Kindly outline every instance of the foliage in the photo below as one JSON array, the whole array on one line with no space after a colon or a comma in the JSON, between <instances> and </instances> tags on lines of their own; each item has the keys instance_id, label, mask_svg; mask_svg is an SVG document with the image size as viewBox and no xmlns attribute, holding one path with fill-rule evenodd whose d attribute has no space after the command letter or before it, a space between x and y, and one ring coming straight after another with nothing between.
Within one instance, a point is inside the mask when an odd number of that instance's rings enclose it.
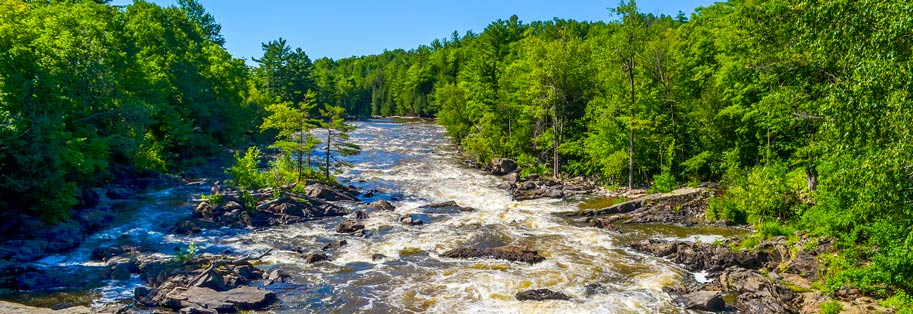
<instances>
[{"instance_id":1,"label":"foliage","mask_svg":"<svg viewBox=\"0 0 913 314\"><path fill-rule=\"evenodd\" d=\"M842 311L842 307L839 302L833 300L829 300L831 301L824 302L820 304L820 309L822 314L837 314L841 312Z\"/></svg>"},{"instance_id":2,"label":"foliage","mask_svg":"<svg viewBox=\"0 0 913 314\"><path fill-rule=\"evenodd\" d=\"M267 186L267 176L259 170L259 164L262 157L261 151L255 146L247 147L246 153L242 156L240 151L234 154L234 163L226 172L230 178L230 184L248 190L254 190L261 189Z\"/></svg>"},{"instance_id":3,"label":"foliage","mask_svg":"<svg viewBox=\"0 0 913 314\"><path fill-rule=\"evenodd\" d=\"M182 248L176 247L175 250L176 254L171 261L173 263L182 264L187 262L194 258L197 255L199 248L194 242L190 242L186 248Z\"/></svg>"}]
</instances>

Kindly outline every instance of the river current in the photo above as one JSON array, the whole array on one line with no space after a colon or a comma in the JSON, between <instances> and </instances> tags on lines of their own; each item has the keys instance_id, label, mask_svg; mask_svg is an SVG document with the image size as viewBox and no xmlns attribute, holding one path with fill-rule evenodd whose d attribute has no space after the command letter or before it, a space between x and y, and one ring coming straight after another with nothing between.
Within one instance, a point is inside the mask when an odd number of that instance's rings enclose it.
<instances>
[{"instance_id":1,"label":"river current","mask_svg":"<svg viewBox=\"0 0 913 314\"><path fill-rule=\"evenodd\" d=\"M718 230L689 231L661 226L625 227L622 234L574 223L555 214L577 209L586 199L513 201L507 191L497 188L502 179L462 164L456 148L440 126L426 121L382 119L356 122L357 129L351 133L352 140L363 148L361 154L345 158L354 165L337 177L343 183L378 192L362 201L389 200L397 207L393 212L372 212L365 222L367 236L347 236L334 232L342 217L260 230L211 229L192 237L168 234L167 230L181 217L189 214L193 199L208 191L205 185L173 188L151 193L133 217L117 222L116 226L91 237L71 255L48 257L41 262L48 265L102 266L87 261L93 247L123 243L147 243L163 254L173 254L173 249L195 243L203 252L244 254L275 250L259 266L265 270L282 269L291 275L290 281L264 287L276 292L281 302L270 312L283 313L317 312L335 313L692 313L674 302L661 287L701 278L668 261L631 251L623 244L650 237L711 241L721 237ZM492 259L449 259L438 255L456 247L478 245L489 247L516 243L538 250L547 260L533 265ZM132 289L143 283L135 276L130 281L110 281L85 295L96 306L132 296ZM399 224L399 217L420 212L419 206L453 200L476 211L423 216L429 222L418 227ZM540 287L563 292L572 298L568 301L516 301L515 293ZM308 265L295 248L317 250L335 240L345 240L347 244L329 253L329 261Z\"/></svg>"}]
</instances>

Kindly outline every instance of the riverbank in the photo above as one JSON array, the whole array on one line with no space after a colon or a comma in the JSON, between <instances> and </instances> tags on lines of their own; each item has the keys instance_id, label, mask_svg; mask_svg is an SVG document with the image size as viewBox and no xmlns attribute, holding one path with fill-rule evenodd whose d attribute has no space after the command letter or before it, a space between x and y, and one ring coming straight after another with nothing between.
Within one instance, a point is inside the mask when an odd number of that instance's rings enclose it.
<instances>
[{"instance_id":1,"label":"riverbank","mask_svg":"<svg viewBox=\"0 0 913 314\"><path fill-rule=\"evenodd\" d=\"M44 300L16 299L31 306L60 307L83 305L97 311L110 308L145 311L200 308L200 302L175 302L192 299L187 291L197 295L221 294L241 287L262 288L258 295L276 302L265 306L266 311L282 313L338 311L368 313L407 312L585 312L699 313L676 299L689 294L716 296L698 289L707 280L719 280L726 269L736 270L723 262L719 272L686 265L689 260L711 260L729 253L697 247L732 248L728 238L744 238L751 231L723 224L709 224L697 219L713 189L695 189L640 201L631 195L621 203L596 190L587 194L517 200L504 187L505 178L466 166L439 127L424 122L371 121L359 122L352 138L364 148L361 155L348 157L353 167L338 177L343 187L364 193L353 195L334 187L305 189L276 198L273 191L251 192L257 202L248 204L242 194L224 190L221 199L202 200L200 194L212 194L209 184L183 185L153 194L126 222L117 222L86 241L68 256L62 256L50 266L75 271L101 287L83 289L75 302L62 292L28 292L32 295L49 294ZM677 255L664 257L634 247L640 242L675 243ZM150 296L161 302L151 307L130 307L132 301ZM610 214L604 209L633 201L636 207ZM724 307L737 308L736 298L723 291ZM169 272L155 272L154 265L182 265ZM247 257L261 257L249 265L231 263ZM226 265L207 272L211 263ZM174 227L186 224L197 226L181 230ZM688 251L708 252L701 255L686 255ZM60 278L78 277L62 272ZM198 283L213 291L198 289Z\"/></svg>"}]
</instances>

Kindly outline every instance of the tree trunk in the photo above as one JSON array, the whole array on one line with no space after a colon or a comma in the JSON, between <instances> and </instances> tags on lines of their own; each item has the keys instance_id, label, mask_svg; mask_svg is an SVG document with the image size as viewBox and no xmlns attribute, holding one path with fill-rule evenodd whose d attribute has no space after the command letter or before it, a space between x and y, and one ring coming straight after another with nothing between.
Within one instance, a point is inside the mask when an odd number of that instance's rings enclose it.
<instances>
[{"instance_id":1,"label":"tree trunk","mask_svg":"<svg viewBox=\"0 0 913 314\"><path fill-rule=\"evenodd\" d=\"M636 100L635 96L634 77L635 62L633 56L629 62L628 72L631 96L631 101L629 109L630 116L629 127L629 171L628 190L633 189L634 161L634 107Z\"/></svg>"},{"instance_id":2,"label":"tree trunk","mask_svg":"<svg viewBox=\"0 0 913 314\"><path fill-rule=\"evenodd\" d=\"M303 167L304 133L304 126L303 120L299 120L299 146L297 147L298 155L297 166L297 170L298 174L296 182L301 182L303 175Z\"/></svg>"},{"instance_id":3,"label":"tree trunk","mask_svg":"<svg viewBox=\"0 0 913 314\"><path fill-rule=\"evenodd\" d=\"M557 150L559 145L559 140L558 138L560 130L559 131L558 114L557 103L554 107L553 120L553 178L558 181L559 175L560 164L559 155Z\"/></svg>"},{"instance_id":4,"label":"tree trunk","mask_svg":"<svg viewBox=\"0 0 913 314\"><path fill-rule=\"evenodd\" d=\"M332 129L331 128L327 128L327 140L326 144L327 144L326 150L325 169L325 177L328 181L330 177L330 169L331 161L330 157L331 151Z\"/></svg>"},{"instance_id":5,"label":"tree trunk","mask_svg":"<svg viewBox=\"0 0 913 314\"><path fill-rule=\"evenodd\" d=\"M805 171L806 175L808 191L813 193L816 189L817 183L817 170L813 167L806 167Z\"/></svg>"}]
</instances>

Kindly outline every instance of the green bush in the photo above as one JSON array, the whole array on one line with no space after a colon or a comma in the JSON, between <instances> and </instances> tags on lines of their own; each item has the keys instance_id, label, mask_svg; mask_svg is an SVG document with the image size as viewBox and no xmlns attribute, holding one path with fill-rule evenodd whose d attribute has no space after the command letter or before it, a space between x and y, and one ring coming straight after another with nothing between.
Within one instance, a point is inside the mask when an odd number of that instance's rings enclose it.
<instances>
[{"instance_id":1,"label":"green bush","mask_svg":"<svg viewBox=\"0 0 913 314\"><path fill-rule=\"evenodd\" d=\"M824 302L820 304L821 313L824 314L835 314L840 313L841 310L842 312L842 306L837 301L831 300L830 301Z\"/></svg>"},{"instance_id":2,"label":"green bush","mask_svg":"<svg viewBox=\"0 0 913 314\"><path fill-rule=\"evenodd\" d=\"M650 192L655 193L665 193L674 190L675 186L675 177L669 172L663 172L662 174L654 175L653 179L654 179Z\"/></svg>"},{"instance_id":3,"label":"green bush","mask_svg":"<svg viewBox=\"0 0 913 314\"><path fill-rule=\"evenodd\" d=\"M744 172L730 169L724 179L724 183L730 185L721 199L711 200L707 215L708 219L716 220L725 219L741 223L748 222L758 227L762 226L766 221L777 221L784 222L789 221L796 216L796 205L798 205L798 191L795 186L795 178L800 172L790 172L785 163L776 163L768 165L756 167L749 171L746 176Z\"/></svg>"},{"instance_id":4,"label":"green bush","mask_svg":"<svg viewBox=\"0 0 913 314\"><path fill-rule=\"evenodd\" d=\"M256 190L266 187L268 181L266 175L260 172L258 167L261 156L261 151L256 147L252 146L247 148L247 152L242 156L237 151L234 156L234 164L226 171L231 180L230 184L243 189Z\"/></svg>"}]
</instances>

